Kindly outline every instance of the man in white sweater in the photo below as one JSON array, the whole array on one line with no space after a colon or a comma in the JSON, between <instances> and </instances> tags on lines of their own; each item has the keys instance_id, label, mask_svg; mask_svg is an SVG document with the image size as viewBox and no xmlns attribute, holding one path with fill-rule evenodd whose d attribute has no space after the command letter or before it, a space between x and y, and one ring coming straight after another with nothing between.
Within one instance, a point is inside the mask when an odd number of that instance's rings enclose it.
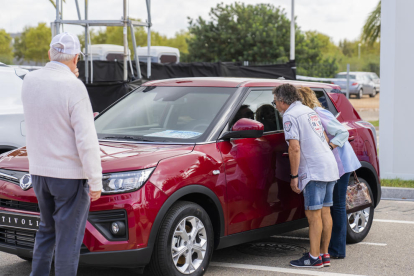
<instances>
[{"instance_id":1,"label":"man in white sweater","mask_svg":"<svg viewBox=\"0 0 414 276\"><path fill-rule=\"evenodd\" d=\"M66 275L71 276L76 275L81 245L83 240L90 202L100 198L102 187L102 172L99 146L89 97L85 85L76 78L78 57L80 53L80 44L77 36L67 33L63 33L54 37L50 45L49 56L51 62L41 69L27 74L24 80L22 88L22 98L25 116L27 148L30 173L32 177L33 187L39 202L41 221L36 237L31 276L49 276L53 254L55 252L55 272L57 276Z\"/></svg>"}]
</instances>

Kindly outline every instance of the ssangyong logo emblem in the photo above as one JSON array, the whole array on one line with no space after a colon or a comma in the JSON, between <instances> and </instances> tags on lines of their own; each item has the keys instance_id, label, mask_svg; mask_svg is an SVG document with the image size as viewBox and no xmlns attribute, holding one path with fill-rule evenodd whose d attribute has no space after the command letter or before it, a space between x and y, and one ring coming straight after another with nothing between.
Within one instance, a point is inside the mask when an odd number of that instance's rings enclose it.
<instances>
[{"instance_id":1,"label":"ssangyong logo emblem","mask_svg":"<svg viewBox=\"0 0 414 276\"><path fill-rule=\"evenodd\" d=\"M27 190L32 187L32 182L31 175L29 174L25 174L20 180L20 186L22 190Z\"/></svg>"}]
</instances>

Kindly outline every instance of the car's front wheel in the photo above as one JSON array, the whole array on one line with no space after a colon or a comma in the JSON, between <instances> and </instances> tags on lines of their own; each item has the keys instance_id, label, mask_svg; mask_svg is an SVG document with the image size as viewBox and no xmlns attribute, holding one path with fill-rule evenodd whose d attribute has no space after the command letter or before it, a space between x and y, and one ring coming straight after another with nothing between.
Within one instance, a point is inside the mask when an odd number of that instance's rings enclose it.
<instances>
[{"instance_id":1,"label":"car's front wheel","mask_svg":"<svg viewBox=\"0 0 414 276\"><path fill-rule=\"evenodd\" d=\"M363 210L353 213L347 214L347 243L358 243L362 241L368 234L372 225L374 214L374 206L372 206ZM373 199L373 195L370 187L368 183L365 179L358 177L359 181L366 184L369 190L372 199ZM351 185L354 181L352 176L349 183Z\"/></svg>"},{"instance_id":2,"label":"car's front wheel","mask_svg":"<svg viewBox=\"0 0 414 276\"><path fill-rule=\"evenodd\" d=\"M214 245L213 228L209 217L207 213L202 207L195 203L182 201L175 204L168 212L159 231L150 265L150 269L153 275L162 276L167 276L176 275L174 276L189 275L194 276L203 275L206 271L212 255Z\"/></svg>"},{"instance_id":3,"label":"car's front wheel","mask_svg":"<svg viewBox=\"0 0 414 276\"><path fill-rule=\"evenodd\" d=\"M375 97L377 93L376 89L374 87L372 94L368 95L372 98Z\"/></svg>"},{"instance_id":4,"label":"car's front wheel","mask_svg":"<svg viewBox=\"0 0 414 276\"><path fill-rule=\"evenodd\" d=\"M357 98L357 99L361 99L363 96L363 90L364 89L360 88L357 95L356 94Z\"/></svg>"}]
</instances>

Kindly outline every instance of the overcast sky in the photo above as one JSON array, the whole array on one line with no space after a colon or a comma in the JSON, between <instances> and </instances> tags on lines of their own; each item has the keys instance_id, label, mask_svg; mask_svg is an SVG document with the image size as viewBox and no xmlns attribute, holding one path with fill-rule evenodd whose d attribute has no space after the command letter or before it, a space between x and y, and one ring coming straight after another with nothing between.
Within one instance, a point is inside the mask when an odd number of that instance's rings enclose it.
<instances>
[{"instance_id":1,"label":"overcast sky","mask_svg":"<svg viewBox=\"0 0 414 276\"><path fill-rule=\"evenodd\" d=\"M316 30L332 37L336 43L340 40L345 38L351 40L355 39L360 35L362 27L368 15L375 7L379 0L296 0L295 11L298 25L304 30ZM188 23L187 17L195 18L201 16L207 19L210 8L221 2L228 4L236 0L152 0L152 13L153 29L171 38L178 30L187 29ZM0 0L0 28L13 33L22 31L25 26L36 26L38 22L45 22L49 23L55 19L55 10L48 0ZM120 19L122 15L122 0L89 0L89 19ZM129 0L129 17L147 19L145 0ZM63 12L63 19L77 19L75 0L67 0ZM291 0L268 0L264 3L270 3L283 8L287 11L290 19ZM78 26L67 26L64 30L79 34L84 30ZM258 0L239 1L248 4L256 4L265 2ZM81 15L84 19L84 0L78 0L81 7Z\"/></svg>"}]
</instances>

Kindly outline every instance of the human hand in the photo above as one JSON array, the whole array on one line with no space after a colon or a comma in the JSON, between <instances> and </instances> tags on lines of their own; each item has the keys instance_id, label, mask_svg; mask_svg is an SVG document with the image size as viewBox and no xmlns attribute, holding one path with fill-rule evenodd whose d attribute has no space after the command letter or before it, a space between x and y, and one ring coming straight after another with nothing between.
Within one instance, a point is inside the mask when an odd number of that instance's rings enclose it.
<instances>
[{"instance_id":1,"label":"human hand","mask_svg":"<svg viewBox=\"0 0 414 276\"><path fill-rule=\"evenodd\" d=\"M334 150L337 146L338 148L338 146L330 142L329 144L331 145Z\"/></svg>"},{"instance_id":2,"label":"human hand","mask_svg":"<svg viewBox=\"0 0 414 276\"><path fill-rule=\"evenodd\" d=\"M298 194L300 194L301 191L300 190L298 187L298 178L293 178L295 179L291 179L291 183L290 184L292 191Z\"/></svg>"},{"instance_id":3,"label":"human hand","mask_svg":"<svg viewBox=\"0 0 414 276\"><path fill-rule=\"evenodd\" d=\"M77 67L76 67L74 71L71 72L77 77L79 77L79 71Z\"/></svg>"},{"instance_id":4,"label":"human hand","mask_svg":"<svg viewBox=\"0 0 414 276\"><path fill-rule=\"evenodd\" d=\"M89 194L90 197L92 202L98 200L101 196L101 190L97 191L91 191L90 189Z\"/></svg>"}]
</instances>

